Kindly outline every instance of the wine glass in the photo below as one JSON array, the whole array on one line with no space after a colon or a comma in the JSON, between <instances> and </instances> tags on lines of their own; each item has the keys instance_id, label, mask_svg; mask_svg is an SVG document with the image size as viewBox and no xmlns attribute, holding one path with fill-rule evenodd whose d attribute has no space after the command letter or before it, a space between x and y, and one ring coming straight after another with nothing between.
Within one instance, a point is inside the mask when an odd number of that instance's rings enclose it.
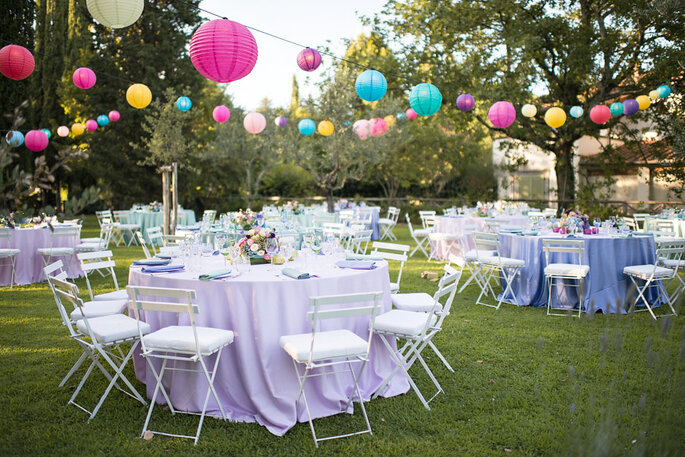
<instances>
[{"instance_id":1,"label":"wine glass","mask_svg":"<svg viewBox=\"0 0 685 457\"><path fill-rule=\"evenodd\" d=\"M225 233L216 233L214 239L214 250L217 251L221 252L221 251L224 247L226 243L227 237Z\"/></svg>"},{"instance_id":2,"label":"wine glass","mask_svg":"<svg viewBox=\"0 0 685 457\"><path fill-rule=\"evenodd\" d=\"M279 251L279 247L278 240L274 237L268 237L265 243L265 250L270 257L270 261L272 266L274 265L274 257Z\"/></svg>"}]
</instances>

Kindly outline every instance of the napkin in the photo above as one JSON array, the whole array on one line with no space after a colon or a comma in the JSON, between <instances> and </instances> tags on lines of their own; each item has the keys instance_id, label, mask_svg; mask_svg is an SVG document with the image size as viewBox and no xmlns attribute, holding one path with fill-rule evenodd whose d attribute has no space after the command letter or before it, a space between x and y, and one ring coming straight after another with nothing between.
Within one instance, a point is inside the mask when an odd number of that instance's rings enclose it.
<instances>
[{"instance_id":1,"label":"napkin","mask_svg":"<svg viewBox=\"0 0 685 457\"><path fill-rule=\"evenodd\" d=\"M167 265L171 262L170 261L169 259L165 259L159 258L160 259L151 258L149 259L145 259L135 260L133 261L133 265L145 265L149 266L162 265Z\"/></svg>"},{"instance_id":2,"label":"napkin","mask_svg":"<svg viewBox=\"0 0 685 457\"><path fill-rule=\"evenodd\" d=\"M177 272L185 270L183 265L165 265L163 266L153 266L143 267L141 271L144 273L150 273L171 272Z\"/></svg>"},{"instance_id":3,"label":"napkin","mask_svg":"<svg viewBox=\"0 0 685 457\"><path fill-rule=\"evenodd\" d=\"M336 263L337 266L341 268L346 268L368 270L375 268L375 262L370 260L366 261L367 260L341 260Z\"/></svg>"},{"instance_id":4,"label":"napkin","mask_svg":"<svg viewBox=\"0 0 685 457\"><path fill-rule=\"evenodd\" d=\"M172 255L167 253L161 254L163 253L158 253L156 256L156 258L163 259L171 259L172 257Z\"/></svg>"},{"instance_id":5,"label":"napkin","mask_svg":"<svg viewBox=\"0 0 685 457\"><path fill-rule=\"evenodd\" d=\"M221 269L223 270L219 270L204 274L199 275L198 279L201 280L207 280L218 279L229 276L231 273L231 269Z\"/></svg>"},{"instance_id":6,"label":"napkin","mask_svg":"<svg viewBox=\"0 0 685 457\"><path fill-rule=\"evenodd\" d=\"M383 256L370 254L368 255L364 254L346 253L346 260L384 260Z\"/></svg>"},{"instance_id":7,"label":"napkin","mask_svg":"<svg viewBox=\"0 0 685 457\"><path fill-rule=\"evenodd\" d=\"M305 272L302 272L294 268L287 267L282 269L282 274L283 274L294 279L308 279L310 278L310 274Z\"/></svg>"}]
</instances>

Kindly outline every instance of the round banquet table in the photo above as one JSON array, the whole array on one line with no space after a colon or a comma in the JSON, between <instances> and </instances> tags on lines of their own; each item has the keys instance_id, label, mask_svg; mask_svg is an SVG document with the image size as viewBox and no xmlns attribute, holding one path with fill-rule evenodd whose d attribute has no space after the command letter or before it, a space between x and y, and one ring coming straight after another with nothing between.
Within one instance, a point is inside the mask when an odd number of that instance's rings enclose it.
<instances>
[{"instance_id":1,"label":"round banquet table","mask_svg":"<svg viewBox=\"0 0 685 457\"><path fill-rule=\"evenodd\" d=\"M74 248L79 242L79 238L63 237L55 237L52 245L49 227L34 227L32 228L16 228L12 230L10 238L0 238L0 248L13 248L21 251L17 256L15 270L15 284L22 285L36 283L45 280L43 269L44 265L41 255L36 252L39 248L60 247L69 247ZM71 259L60 257L53 260L63 260L69 278L75 278L84 275L75 256ZM11 280L11 267L3 263L0 267L0 285L9 285Z\"/></svg>"},{"instance_id":2,"label":"round banquet table","mask_svg":"<svg viewBox=\"0 0 685 457\"><path fill-rule=\"evenodd\" d=\"M141 232L144 236L147 243L149 240L146 229L152 227L161 227L163 223L163 212L131 210L128 214L129 214L127 223L132 224L137 224L141 226ZM193 210L184 209L179 211L178 216L177 225L188 226L194 225L196 222L195 214Z\"/></svg>"},{"instance_id":3,"label":"round banquet table","mask_svg":"<svg viewBox=\"0 0 685 457\"><path fill-rule=\"evenodd\" d=\"M623 274L624 267L634 265L653 264L656 257L656 249L654 239L651 235L624 237L605 235L576 235L575 239L585 240L585 250L581 262L591 267L586 279L584 303L587 309L608 313L625 312L624 306L631 280ZM540 236L527 236L499 233L500 255L507 257L522 259L527 263L513 282L512 289L520 305L531 305L537 307L546 307L548 295L544 275L545 257L542 248L542 239L558 238L562 237L554 234ZM552 301L554 307L571 308L577 304L576 288L556 286L552 288ZM549 262L560 263L577 263L577 256L560 253L551 253ZM508 296L504 299L513 304L512 296Z\"/></svg>"},{"instance_id":4,"label":"round banquet table","mask_svg":"<svg viewBox=\"0 0 685 457\"><path fill-rule=\"evenodd\" d=\"M195 289L200 310L196 318L197 325L232 330L235 335L234 342L223 350L215 381L216 390L227 416L233 421L256 422L264 426L273 434L282 435L299 421L306 423L307 419L302 400L296 412L296 401L299 387L291 357L278 345L281 335L311 333L311 322L306 320L309 296L376 291L384 291L381 313L391 309L388 268L383 260L372 270L337 269L330 265L313 265L308 270L320 277L300 281L280 275L281 267L266 265L252 266L251 271L236 277L210 281L197 280L199 272L144 274L138 267L132 266L129 273L129 285ZM305 388L312 417L322 417L339 413L353 387L349 373L309 378ZM203 373L173 372L165 376L164 383L175 407L187 411L201 411L207 388ZM395 367L379 336L374 335L369 360L359 382L362 394L367 401ZM364 338L368 337L368 317L324 320L321 330L348 328ZM146 311L143 317L151 326L153 331L169 325L189 325L188 316ZM136 354L134 361L137 379L147 384L147 396L151 399L154 389L154 376L140 355ZM383 393L385 397L408 392L409 385L403 374L398 373ZM203 272L225 268L223 258L209 257L203 266ZM218 416L221 412L211 396L207 413ZM158 402L162 404L163 396L158 395ZM215 363L213 355L207 365Z\"/></svg>"}]
</instances>

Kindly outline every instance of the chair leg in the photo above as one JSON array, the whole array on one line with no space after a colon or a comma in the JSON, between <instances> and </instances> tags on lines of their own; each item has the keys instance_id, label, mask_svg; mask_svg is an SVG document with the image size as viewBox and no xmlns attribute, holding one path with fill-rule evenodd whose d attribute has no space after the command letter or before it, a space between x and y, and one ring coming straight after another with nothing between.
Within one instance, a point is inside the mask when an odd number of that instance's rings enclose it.
<instances>
[{"instance_id":1,"label":"chair leg","mask_svg":"<svg viewBox=\"0 0 685 457\"><path fill-rule=\"evenodd\" d=\"M450 372L454 373L454 370L434 344L431 339L428 344L445 366Z\"/></svg>"},{"instance_id":2,"label":"chair leg","mask_svg":"<svg viewBox=\"0 0 685 457\"><path fill-rule=\"evenodd\" d=\"M392 348L387 340L387 336L381 335L381 339L396 364L396 369L385 379L375 395L376 397L380 392L389 382L398 370L399 369L404 372L410 385L419 398L419 399L426 409L430 410L430 406L412 379L408 372L409 367L406 366L406 362L404 359L400 360L400 358Z\"/></svg>"},{"instance_id":3,"label":"chair leg","mask_svg":"<svg viewBox=\"0 0 685 457\"><path fill-rule=\"evenodd\" d=\"M296 415L297 413L297 405L302 397L307 415L310 428L316 446L318 449L318 441L312 419L310 411L304 390L304 385L306 381L308 375L311 368L306 365L304 374L300 376L298 367L297 362L293 359L294 364L296 373L300 387L298 395L296 402Z\"/></svg>"}]
</instances>

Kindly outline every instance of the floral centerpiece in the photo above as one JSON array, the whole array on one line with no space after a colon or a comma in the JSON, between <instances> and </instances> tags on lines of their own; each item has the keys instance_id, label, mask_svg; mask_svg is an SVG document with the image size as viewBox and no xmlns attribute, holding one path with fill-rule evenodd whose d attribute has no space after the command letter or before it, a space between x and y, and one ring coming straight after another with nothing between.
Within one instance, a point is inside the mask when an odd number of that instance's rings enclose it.
<instances>
[{"instance_id":1,"label":"floral centerpiece","mask_svg":"<svg viewBox=\"0 0 685 457\"><path fill-rule=\"evenodd\" d=\"M150 211L155 212L160 212L162 209L163 204L157 201L152 201L154 202L149 203L148 207Z\"/></svg>"},{"instance_id":2,"label":"floral centerpiece","mask_svg":"<svg viewBox=\"0 0 685 457\"><path fill-rule=\"evenodd\" d=\"M347 199L339 199L337 204L338 208L342 210L345 209L349 209L353 208L353 203L348 201Z\"/></svg>"},{"instance_id":3,"label":"floral centerpiece","mask_svg":"<svg viewBox=\"0 0 685 457\"><path fill-rule=\"evenodd\" d=\"M292 201L286 203L282 208L289 212L296 215L302 214L304 211L304 205L296 200L292 200Z\"/></svg>"},{"instance_id":4,"label":"floral centerpiece","mask_svg":"<svg viewBox=\"0 0 685 457\"><path fill-rule=\"evenodd\" d=\"M567 212L562 214L560 218L555 224L552 231L564 234L576 229L577 229L584 233L588 234L592 233L592 229L588 215L582 215L574 211Z\"/></svg>"},{"instance_id":5,"label":"floral centerpiece","mask_svg":"<svg viewBox=\"0 0 685 457\"><path fill-rule=\"evenodd\" d=\"M492 203L487 203L477 202L476 209L476 215L479 217L487 217L491 215L493 207Z\"/></svg>"},{"instance_id":6,"label":"floral centerpiece","mask_svg":"<svg viewBox=\"0 0 685 457\"><path fill-rule=\"evenodd\" d=\"M251 263L264 263L268 262L272 259L267 252L266 246L268 239L277 239L275 231L269 229L258 227L254 227L256 228L248 230L244 237L239 240L235 245L241 248L241 253L249 258Z\"/></svg>"},{"instance_id":7,"label":"floral centerpiece","mask_svg":"<svg viewBox=\"0 0 685 457\"><path fill-rule=\"evenodd\" d=\"M235 214L232 222L237 226L241 228L246 231L252 230L257 224L259 220L263 219L263 215L260 213L254 212L248 209L249 210L241 210L236 213Z\"/></svg>"}]
</instances>

